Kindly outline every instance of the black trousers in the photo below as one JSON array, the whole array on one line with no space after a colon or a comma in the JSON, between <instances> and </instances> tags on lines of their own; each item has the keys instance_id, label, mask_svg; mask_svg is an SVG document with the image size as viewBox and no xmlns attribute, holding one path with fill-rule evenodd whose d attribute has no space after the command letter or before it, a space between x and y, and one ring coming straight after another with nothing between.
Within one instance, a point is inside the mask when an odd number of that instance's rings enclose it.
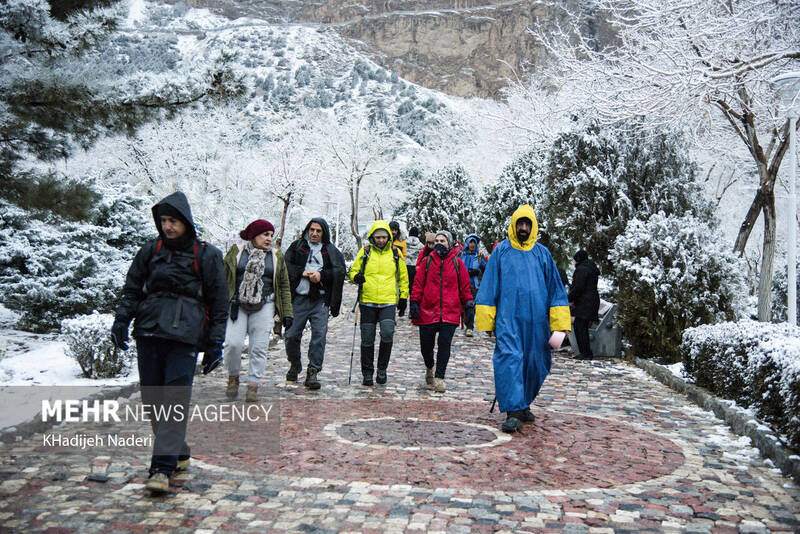
<instances>
[{"instance_id":1,"label":"black trousers","mask_svg":"<svg viewBox=\"0 0 800 534\"><path fill-rule=\"evenodd\" d=\"M416 270L416 266L412 265L406 265L407 269L409 286L409 295L410 295L413 288Z\"/></svg>"},{"instance_id":2,"label":"black trousers","mask_svg":"<svg viewBox=\"0 0 800 534\"><path fill-rule=\"evenodd\" d=\"M587 319L576 317L573 326L578 346L579 356L593 356L590 344L589 328L591 321Z\"/></svg>"},{"instance_id":3,"label":"black trousers","mask_svg":"<svg viewBox=\"0 0 800 534\"><path fill-rule=\"evenodd\" d=\"M151 425L154 436L154 446L149 473L161 472L170 475L175 471L178 460L190 458L190 449L185 440L191 397L191 393L197 355L196 348L185 343L153 337L139 336L136 340L142 399L142 403L149 412Z\"/></svg>"},{"instance_id":4,"label":"black trousers","mask_svg":"<svg viewBox=\"0 0 800 534\"><path fill-rule=\"evenodd\" d=\"M422 325L419 327L420 333L420 343L422 355L427 368L436 367L435 374L436 378L444 379L446 369L450 356L452 339L458 325L447 323L436 323L428 325ZM434 360L433 351L436 340L437 332L438 334L438 348L435 363Z\"/></svg>"}]
</instances>

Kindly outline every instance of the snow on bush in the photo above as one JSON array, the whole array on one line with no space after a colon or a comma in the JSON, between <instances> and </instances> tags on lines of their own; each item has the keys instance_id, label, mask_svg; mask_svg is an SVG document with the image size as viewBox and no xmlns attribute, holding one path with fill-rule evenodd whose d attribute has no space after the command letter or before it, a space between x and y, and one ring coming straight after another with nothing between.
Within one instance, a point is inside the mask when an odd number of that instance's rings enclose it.
<instances>
[{"instance_id":1,"label":"snow on bush","mask_svg":"<svg viewBox=\"0 0 800 534\"><path fill-rule=\"evenodd\" d=\"M624 231L628 222L633 219L647 220L651 215L661 212L678 216L692 214L699 218L710 217L711 209L697 180L697 168L685 139L673 132L632 134L632 125L621 124L613 128L589 123L562 134L554 141L547 157L547 167L541 188L543 193L537 214L541 213L544 225L551 237L553 245L551 252L559 265L571 264L573 254L580 248L584 248L603 273L612 272L613 265L608 256L618 235Z\"/></svg>"},{"instance_id":2,"label":"snow on bush","mask_svg":"<svg viewBox=\"0 0 800 534\"><path fill-rule=\"evenodd\" d=\"M534 147L518 157L504 167L497 181L484 187L478 207L479 211L478 229L484 244L490 248L494 243L505 239L512 214L521 206L527 204L531 205L536 212L540 229L546 227L546 222L537 205L541 197L542 177L546 171L546 150Z\"/></svg>"},{"instance_id":3,"label":"snow on bush","mask_svg":"<svg viewBox=\"0 0 800 534\"><path fill-rule=\"evenodd\" d=\"M642 357L657 357L673 364L681 359L680 345L682 332L687 328L727 320L734 320L740 316L739 303L746 302L746 290L739 261L724 245L712 227L692 216L676 217L658 213L645 222L635 219L630 221L625 230L617 239L611 254L617 288L617 315L623 334L635 355Z\"/></svg>"},{"instance_id":4,"label":"snow on bush","mask_svg":"<svg viewBox=\"0 0 800 534\"><path fill-rule=\"evenodd\" d=\"M71 319L66 319L61 322L61 336L67 345L66 354L77 361L85 378L111 378L126 374L135 353L133 350L124 351L115 347L111 341L110 332L114 319L113 315L94 312L88 315L81 315Z\"/></svg>"},{"instance_id":5,"label":"snow on bush","mask_svg":"<svg viewBox=\"0 0 800 534\"><path fill-rule=\"evenodd\" d=\"M0 200L0 301L9 308L20 313L19 327L40 332L56 329L63 318L97 311L110 311L120 292L130 261L146 238L155 234L154 224L148 218L147 207L129 191L107 192L93 208L87 221L68 221L52 215L38 218L29 211Z\"/></svg>"},{"instance_id":6,"label":"snow on bush","mask_svg":"<svg viewBox=\"0 0 800 534\"><path fill-rule=\"evenodd\" d=\"M775 324L745 320L735 322L728 322L691 328L684 332L681 347L685 372L692 377L697 385L707 389L716 395L736 401L740 405L756 410L758 417L770 424L780 433L786 436L791 447L800 449L800 328L785 324Z\"/></svg>"}]
</instances>

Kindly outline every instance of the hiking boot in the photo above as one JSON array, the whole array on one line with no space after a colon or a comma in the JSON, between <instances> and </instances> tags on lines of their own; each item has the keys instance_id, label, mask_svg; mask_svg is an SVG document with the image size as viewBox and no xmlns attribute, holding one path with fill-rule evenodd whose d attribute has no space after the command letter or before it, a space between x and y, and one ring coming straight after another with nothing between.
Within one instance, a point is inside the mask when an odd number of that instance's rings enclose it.
<instances>
[{"instance_id":1,"label":"hiking boot","mask_svg":"<svg viewBox=\"0 0 800 534\"><path fill-rule=\"evenodd\" d=\"M471 329L466 329L465 332L465 336L468 337L473 337L473 330Z\"/></svg>"},{"instance_id":2,"label":"hiking boot","mask_svg":"<svg viewBox=\"0 0 800 534\"><path fill-rule=\"evenodd\" d=\"M289 370L286 375L286 382L293 383L297 383L298 376L302 369L300 362L291 362Z\"/></svg>"},{"instance_id":3,"label":"hiking boot","mask_svg":"<svg viewBox=\"0 0 800 534\"><path fill-rule=\"evenodd\" d=\"M311 390L316 390L320 389L321 385L317 379L318 369L310 366L307 369L306 378L304 383L305 387Z\"/></svg>"},{"instance_id":4,"label":"hiking boot","mask_svg":"<svg viewBox=\"0 0 800 534\"><path fill-rule=\"evenodd\" d=\"M376 378L375 380L377 384L386 384L387 380L387 376L386 369L378 369L376 373Z\"/></svg>"},{"instance_id":5,"label":"hiking boot","mask_svg":"<svg viewBox=\"0 0 800 534\"><path fill-rule=\"evenodd\" d=\"M429 367L431 368L426 368L425 380L427 389L433 389L434 379L434 367Z\"/></svg>"},{"instance_id":6,"label":"hiking boot","mask_svg":"<svg viewBox=\"0 0 800 534\"><path fill-rule=\"evenodd\" d=\"M184 471L190 467L191 461L191 457L186 457L188 458L182 459L179 458L177 462L176 471Z\"/></svg>"},{"instance_id":7,"label":"hiking boot","mask_svg":"<svg viewBox=\"0 0 800 534\"><path fill-rule=\"evenodd\" d=\"M523 416L521 411L511 411L507 413L507 420L502 424L501 429L504 432L508 433L512 433L521 431L522 427L522 418Z\"/></svg>"},{"instance_id":8,"label":"hiking boot","mask_svg":"<svg viewBox=\"0 0 800 534\"><path fill-rule=\"evenodd\" d=\"M367 386L373 386L374 384L372 375L364 375L363 378L362 385Z\"/></svg>"},{"instance_id":9,"label":"hiking boot","mask_svg":"<svg viewBox=\"0 0 800 534\"><path fill-rule=\"evenodd\" d=\"M145 485L146 489L155 494L169 492L169 477L165 473L157 472L150 475Z\"/></svg>"},{"instance_id":10,"label":"hiking boot","mask_svg":"<svg viewBox=\"0 0 800 534\"><path fill-rule=\"evenodd\" d=\"M437 393L444 393L446 389L445 386L444 380L440 378L434 378L433 381L433 390Z\"/></svg>"},{"instance_id":11,"label":"hiking boot","mask_svg":"<svg viewBox=\"0 0 800 534\"><path fill-rule=\"evenodd\" d=\"M238 394L239 386L239 376L229 376L227 385L225 393L228 399L233 399L237 398Z\"/></svg>"},{"instance_id":12,"label":"hiking boot","mask_svg":"<svg viewBox=\"0 0 800 534\"><path fill-rule=\"evenodd\" d=\"M522 417L521 420L524 423L531 422L535 421L535 417L533 413L531 412L530 407L528 407L520 412Z\"/></svg>"},{"instance_id":13,"label":"hiking boot","mask_svg":"<svg viewBox=\"0 0 800 534\"><path fill-rule=\"evenodd\" d=\"M248 384L246 392L245 402L258 402L258 384Z\"/></svg>"}]
</instances>

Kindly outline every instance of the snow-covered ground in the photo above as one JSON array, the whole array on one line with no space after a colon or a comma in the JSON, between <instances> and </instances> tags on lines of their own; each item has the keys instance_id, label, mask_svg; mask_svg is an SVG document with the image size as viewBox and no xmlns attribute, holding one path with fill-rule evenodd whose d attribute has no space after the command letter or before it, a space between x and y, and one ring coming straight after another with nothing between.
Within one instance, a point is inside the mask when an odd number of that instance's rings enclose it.
<instances>
[{"instance_id":1,"label":"snow-covered ground","mask_svg":"<svg viewBox=\"0 0 800 534\"><path fill-rule=\"evenodd\" d=\"M33 334L13 329L16 315L0 305L0 405L4 407L0 414L0 430L32 419L41 409L42 399L69 398L83 398L106 388L120 386L138 382L138 369L134 366L126 376L108 379L89 379L82 377L80 368L77 362L65 354L65 344L52 335Z\"/></svg>"}]
</instances>

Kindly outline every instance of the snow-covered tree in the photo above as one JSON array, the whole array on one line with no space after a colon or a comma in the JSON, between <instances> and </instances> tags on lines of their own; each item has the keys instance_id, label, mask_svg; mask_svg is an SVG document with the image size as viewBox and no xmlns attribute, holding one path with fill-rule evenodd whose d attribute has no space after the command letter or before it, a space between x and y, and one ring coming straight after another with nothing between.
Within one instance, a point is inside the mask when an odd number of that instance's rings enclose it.
<instances>
[{"instance_id":1,"label":"snow-covered tree","mask_svg":"<svg viewBox=\"0 0 800 534\"><path fill-rule=\"evenodd\" d=\"M538 211L538 206L542 196L542 185L547 168L546 164L547 152L541 148L532 148L516 158L504 167L497 181L484 187L479 204L478 228L484 244L488 247L506 237L511 216L516 209L525 204L530 204L536 211L540 227L544 226L544 214Z\"/></svg>"},{"instance_id":2,"label":"snow-covered tree","mask_svg":"<svg viewBox=\"0 0 800 534\"><path fill-rule=\"evenodd\" d=\"M322 170L332 181L342 183L347 189L350 201L350 230L360 249L362 245L362 237L359 231L359 211L361 207L361 191L370 179L387 172L395 160L397 153L402 147L401 141L380 121L371 122L365 113L356 112L346 114L340 119L325 116L320 120L319 127L315 134L324 141L319 144L324 145L327 157Z\"/></svg>"},{"instance_id":3,"label":"snow-covered tree","mask_svg":"<svg viewBox=\"0 0 800 534\"><path fill-rule=\"evenodd\" d=\"M654 358L671 363L681 361L680 348L682 333L685 329L703 324L735 320L743 314L747 294L739 258L722 243L714 228L707 222L690 215L676 216L659 213L650 217L647 222L635 218L629 222L623 234L618 237L610 256L617 290L617 307L616 318L633 353L638 357Z\"/></svg>"},{"instance_id":4,"label":"snow-covered tree","mask_svg":"<svg viewBox=\"0 0 800 534\"><path fill-rule=\"evenodd\" d=\"M624 125L604 127L591 123L560 135L550 148L539 213L554 245L554 256L560 265L571 263L572 255L580 248L585 249L603 272L610 272L614 266L608 256L618 235L624 231L628 221L635 218L646 221L649 216L659 212L680 216L688 214L703 218L710 217L710 205L704 198L701 187L696 181L697 166L689 155L683 139L671 133L646 134L624 129Z\"/></svg>"},{"instance_id":5,"label":"snow-covered tree","mask_svg":"<svg viewBox=\"0 0 800 534\"><path fill-rule=\"evenodd\" d=\"M91 0L69 3L53 3L59 7L53 10L46 0L11 0L0 4L0 108L0 170L10 187L3 187L0 197L7 191L27 191L38 180L37 169L26 164L25 158L33 158L48 161L69 157L75 145L88 146L102 135L109 133L131 133L144 123L193 103L241 94L243 87L241 81L228 65L229 57L221 56L210 60L202 58L178 71L168 73L147 71L144 64L131 69L129 54L110 54L106 43L113 37L119 12L106 6L116 3L111 0ZM129 38L122 48L131 46Z\"/></svg>"},{"instance_id":6,"label":"snow-covered tree","mask_svg":"<svg viewBox=\"0 0 800 534\"><path fill-rule=\"evenodd\" d=\"M779 73L800 70L800 4L791 1L749 0L676 2L657 0L597 0L596 6L610 21L615 31L615 43L604 48L580 29L580 17L570 14L568 19L573 25L559 32L544 24L534 31L553 59L542 74L574 95L571 105L577 110L593 109L605 121L612 123L635 118L648 130L669 129L689 130L699 147L719 146L739 142L749 155L758 186L743 220L733 248L739 255L744 252L749 237L760 215L764 220L761 269L759 280L759 320L769 320L776 230L775 188L779 169L788 148L788 120L778 107L778 98L769 81Z\"/></svg>"},{"instance_id":7,"label":"snow-covered tree","mask_svg":"<svg viewBox=\"0 0 800 534\"><path fill-rule=\"evenodd\" d=\"M424 231L435 231L444 229L461 236L475 232L478 216L478 195L472 180L460 164L441 169L421 180L416 180L406 202L402 203L397 210L396 217L406 221L409 226L415 226Z\"/></svg>"},{"instance_id":8,"label":"snow-covered tree","mask_svg":"<svg viewBox=\"0 0 800 534\"><path fill-rule=\"evenodd\" d=\"M47 331L58 327L61 319L79 314L87 314L95 310L106 312L112 311L131 260L145 240L155 235L154 223L147 207L127 188L121 192L104 191L97 195L100 199L84 222L68 221L51 214L40 219L30 217L30 212L0 200L0 300L11 309L21 312L20 327L37 331Z\"/></svg>"}]
</instances>

